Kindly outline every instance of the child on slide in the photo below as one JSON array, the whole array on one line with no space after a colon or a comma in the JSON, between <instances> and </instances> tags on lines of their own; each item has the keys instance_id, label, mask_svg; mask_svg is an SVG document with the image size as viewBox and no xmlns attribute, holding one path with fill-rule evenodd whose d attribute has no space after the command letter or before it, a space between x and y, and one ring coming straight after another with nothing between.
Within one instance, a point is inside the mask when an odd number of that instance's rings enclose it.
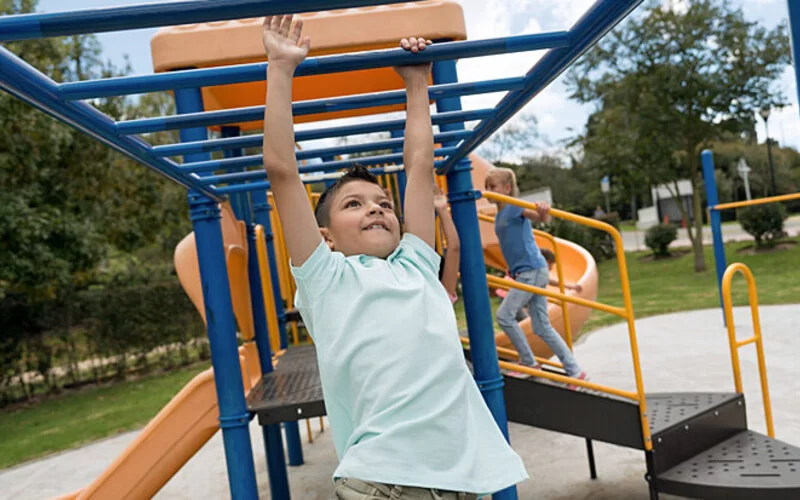
<instances>
[{"instance_id":1,"label":"child on slide","mask_svg":"<svg viewBox=\"0 0 800 500\"><path fill-rule=\"evenodd\" d=\"M537 287L545 288L550 281L549 274L549 267L538 247L532 233L531 221L543 221L547 219L550 208L546 203L537 203L537 210L525 209L514 205L498 203L498 212L495 219L495 231L511 277L518 282ZM497 311L497 323L513 343L520 356L520 364L530 367L540 368L524 333L518 324L517 313L527 304L534 331L552 350L561 362L567 375L582 380L588 380L587 374L581 369L572 353L562 338L551 325L547 308L547 300L545 296L528 292L518 289L510 289ZM485 190L508 196L518 196L518 188L513 170L505 168L492 168L485 177Z\"/></svg>"},{"instance_id":2,"label":"child on slide","mask_svg":"<svg viewBox=\"0 0 800 500\"><path fill-rule=\"evenodd\" d=\"M335 497L347 500L432 498L443 499L472 498L504 489L528 478L522 462L503 437L464 362L453 309L438 276L440 258L434 250L433 163L433 137L427 87L430 64L396 67L407 88L407 117L403 158L408 177L404 213L407 231L403 236L391 201L372 174L362 167L353 168L323 193L314 212L311 208L296 164L291 97L294 70L308 54L310 39L302 37L302 22L289 16L266 17L262 37L269 61L263 147L264 163L283 226L297 288L296 304L316 346L324 396L339 462L333 476ZM413 53L424 50L430 42L412 37L401 41L401 47Z\"/></svg>"}]
</instances>

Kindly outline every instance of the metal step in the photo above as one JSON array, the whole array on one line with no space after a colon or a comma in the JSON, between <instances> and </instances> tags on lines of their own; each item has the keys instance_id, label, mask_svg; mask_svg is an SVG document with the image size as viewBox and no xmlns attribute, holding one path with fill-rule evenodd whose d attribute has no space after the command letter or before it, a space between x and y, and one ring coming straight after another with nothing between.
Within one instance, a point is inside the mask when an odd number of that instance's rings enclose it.
<instances>
[{"instance_id":1,"label":"metal step","mask_svg":"<svg viewBox=\"0 0 800 500\"><path fill-rule=\"evenodd\" d=\"M251 391L247 398L248 410L258 416L260 425L267 425L325 415L326 413L317 362L316 350L313 345L290 347L280 358L274 372L263 376L257 385Z\"/></svg>"},{"instance_id":2,"label":"metal step","mask_svg":"<svg viewBox=\"0 0 800 500\"><path fill-rule=\"evenodd\" d=\"M769 499L800 499L800 448L785 443L753 431L747 430L739 433L666 471L655 478L658 491L695 498L732 500Z\"/></svg>"},{"instance_id":3,"label":"metal step","mask_svg":"<svg viewBox=\"0 0 800 500\"><path fill-rule=\"evenodd\" d=\"M653 447L649 471L651 477L663 472L732 436L747 429L746 409L743 395L734 393L657 393L647 395L647 410L649 417Z\"/></svg>"}]
</instances>

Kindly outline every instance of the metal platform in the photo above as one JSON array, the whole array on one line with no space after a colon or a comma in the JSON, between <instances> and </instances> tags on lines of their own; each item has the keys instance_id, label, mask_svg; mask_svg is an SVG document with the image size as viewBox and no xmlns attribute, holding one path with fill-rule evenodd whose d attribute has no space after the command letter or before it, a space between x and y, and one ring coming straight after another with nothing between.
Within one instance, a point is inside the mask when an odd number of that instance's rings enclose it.
<instances>
[{"instance_id":1,"label":"metal platform","mask_svg":"<svg viewBox=\"0 0 800 500\"><path fill-rule=\"evenodd\" d=\"M656 478L658 491L697 498L734 500L755 499L800 499L800 449L756 432L743 431L712 447L701 454L681 463Z\"/></svg>"},{"instance_id":2,"label":"metal platform","mask_svg":"<svg viewBox=\"0 0 800 500\"><path fill-rule=\"evenodd\" d=\"M274 372L265 375L249 395L247 400L248 410L257 415L261 425L266 425L325 415L326 414L315 349L313 345L289 348L284 355L280 357Z\"/></svg>"}]
</instances>

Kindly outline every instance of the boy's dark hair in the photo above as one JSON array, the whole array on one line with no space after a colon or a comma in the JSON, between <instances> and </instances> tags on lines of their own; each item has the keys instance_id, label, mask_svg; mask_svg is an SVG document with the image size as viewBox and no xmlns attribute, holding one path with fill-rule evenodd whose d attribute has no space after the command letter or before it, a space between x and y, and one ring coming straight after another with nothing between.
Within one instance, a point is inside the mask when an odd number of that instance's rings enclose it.
<instances>
[{"instance_id":1,"label":"boy's dark hair","mask_svg":"<svg viewBox=\"0 0 800 500\"><path fill-rule=\"evenodd\" d=\"M551 250L543 248L540 248L541 253L542 255L549 264L555 263L556 260L555 255Z\"/></svg>"},{"instance_id":2,"label":"boy's dark hair","mask_svg":"<svg viewBox=\"0 0 800 500\"><path fill-rule=\"evenodd\" d=\"M319 227L327 227L330 222L330 204L334 196L338 190L347 183L359 180L375 184L380 186L378 178L362 165L356 164L352 169L348 171L333 184L324 191L318 201L315 211L315 217Z\"/></svg>"}]
</instances>

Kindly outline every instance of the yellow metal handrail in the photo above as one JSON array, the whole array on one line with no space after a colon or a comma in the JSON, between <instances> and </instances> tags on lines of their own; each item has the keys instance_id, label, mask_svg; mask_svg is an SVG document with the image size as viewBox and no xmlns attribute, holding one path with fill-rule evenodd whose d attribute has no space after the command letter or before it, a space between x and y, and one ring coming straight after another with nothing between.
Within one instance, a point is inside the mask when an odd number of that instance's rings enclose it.
<instances>
[{"instance_id":1,"label":"yellow metal handrail","mask_svg":"<svg viewBox=\"0 0 800 500\"><path fill-rule=\"evenodd\" d=\"M558 246L554 237L546 232L534 229L533 232L536 235L548 240L551 243L555 257L556 269L559 285L560 294L565 294L563 269L560 257ZM567 345L571 351L573 348L573 338L571 330L571 325L568 313L567 303L560 300L554 301L561 306ZM488 215L478 213L479 220L487 222L494 223L496 219Z\"/></svg>"},{"instance_id":2,"label":"yellow metal handrail","mask_svg":"<svg viewBox=\"0 0 800 500\"><path fill-rule=\"evenodd\" d=\"M549 214L553 217L591 227L608 233L614 239L623 297L624 308L615 307L597 302L566 295L492 276L486 276L490 283L516 288L611 313L626 319L629 333L636 388L636 393L607 387L589 387L596 390L629 397L638 402L645 451L652 450L652 443L640 362L628 273L622 238L618 230L608 223L556 209L551 209ZM597 385L566 377L559 381L557 375L531 369L514 364L508 363L510 369L583 387L588 387ZM537 205L511 197L491 192L483 192L484 198L503 204L507 204L535 210ZM502 367L506 362L500 362Z\"/></svg>"},{"instance_id":3,"label":"yellow metal handrail","mask_svg":"<svg viewBox=\"0 0 800 500\"><path fill-rule=\"evenodd\" d=\"M264 229L262 225L256 225L255 230L256 240L257 258L261 281L262 292L265 306L265 310L268 323L268 333L272 352L278 352L280 349L280 339L275 300L273 292L273 284L269 266L265 235Z\"/></svg>"},{"instance_id":4,"label":"yellow metal handrail","mask_svg":"<svg viewBox=\"0 0 800 500\"><path fill-rule=\"evenodd\" d=\"M749 206L765 204L776 202L789 201L797 199L800 199L800 192L791 194L768 197L751 200L718 204L711 208L718 210L723 210L735 208L739 208Z\"/></svg>"},{"instance_id":5,"label":"yellow metal handrail","mask_svg":"<svg viewBox=\"0 0 800 500\"><path fill-rule=\"evenodd\" d=\"M758 301L755 280L751 270L743 263L734 263L729 266L723 276L722 287L723 304L728 333L729 344L734 377L735 388L738 393L743 393L741 370L738 349L752 343L756 344L757 357L764 409L768 435L774 438L774 429L767 377L762 335L758 309ZM732 297L731 293L732 279L738 272L742 273L746 281L754 333L752 337L741 341L737 341L733 315Z\"/></svg>"}]
</instances>

